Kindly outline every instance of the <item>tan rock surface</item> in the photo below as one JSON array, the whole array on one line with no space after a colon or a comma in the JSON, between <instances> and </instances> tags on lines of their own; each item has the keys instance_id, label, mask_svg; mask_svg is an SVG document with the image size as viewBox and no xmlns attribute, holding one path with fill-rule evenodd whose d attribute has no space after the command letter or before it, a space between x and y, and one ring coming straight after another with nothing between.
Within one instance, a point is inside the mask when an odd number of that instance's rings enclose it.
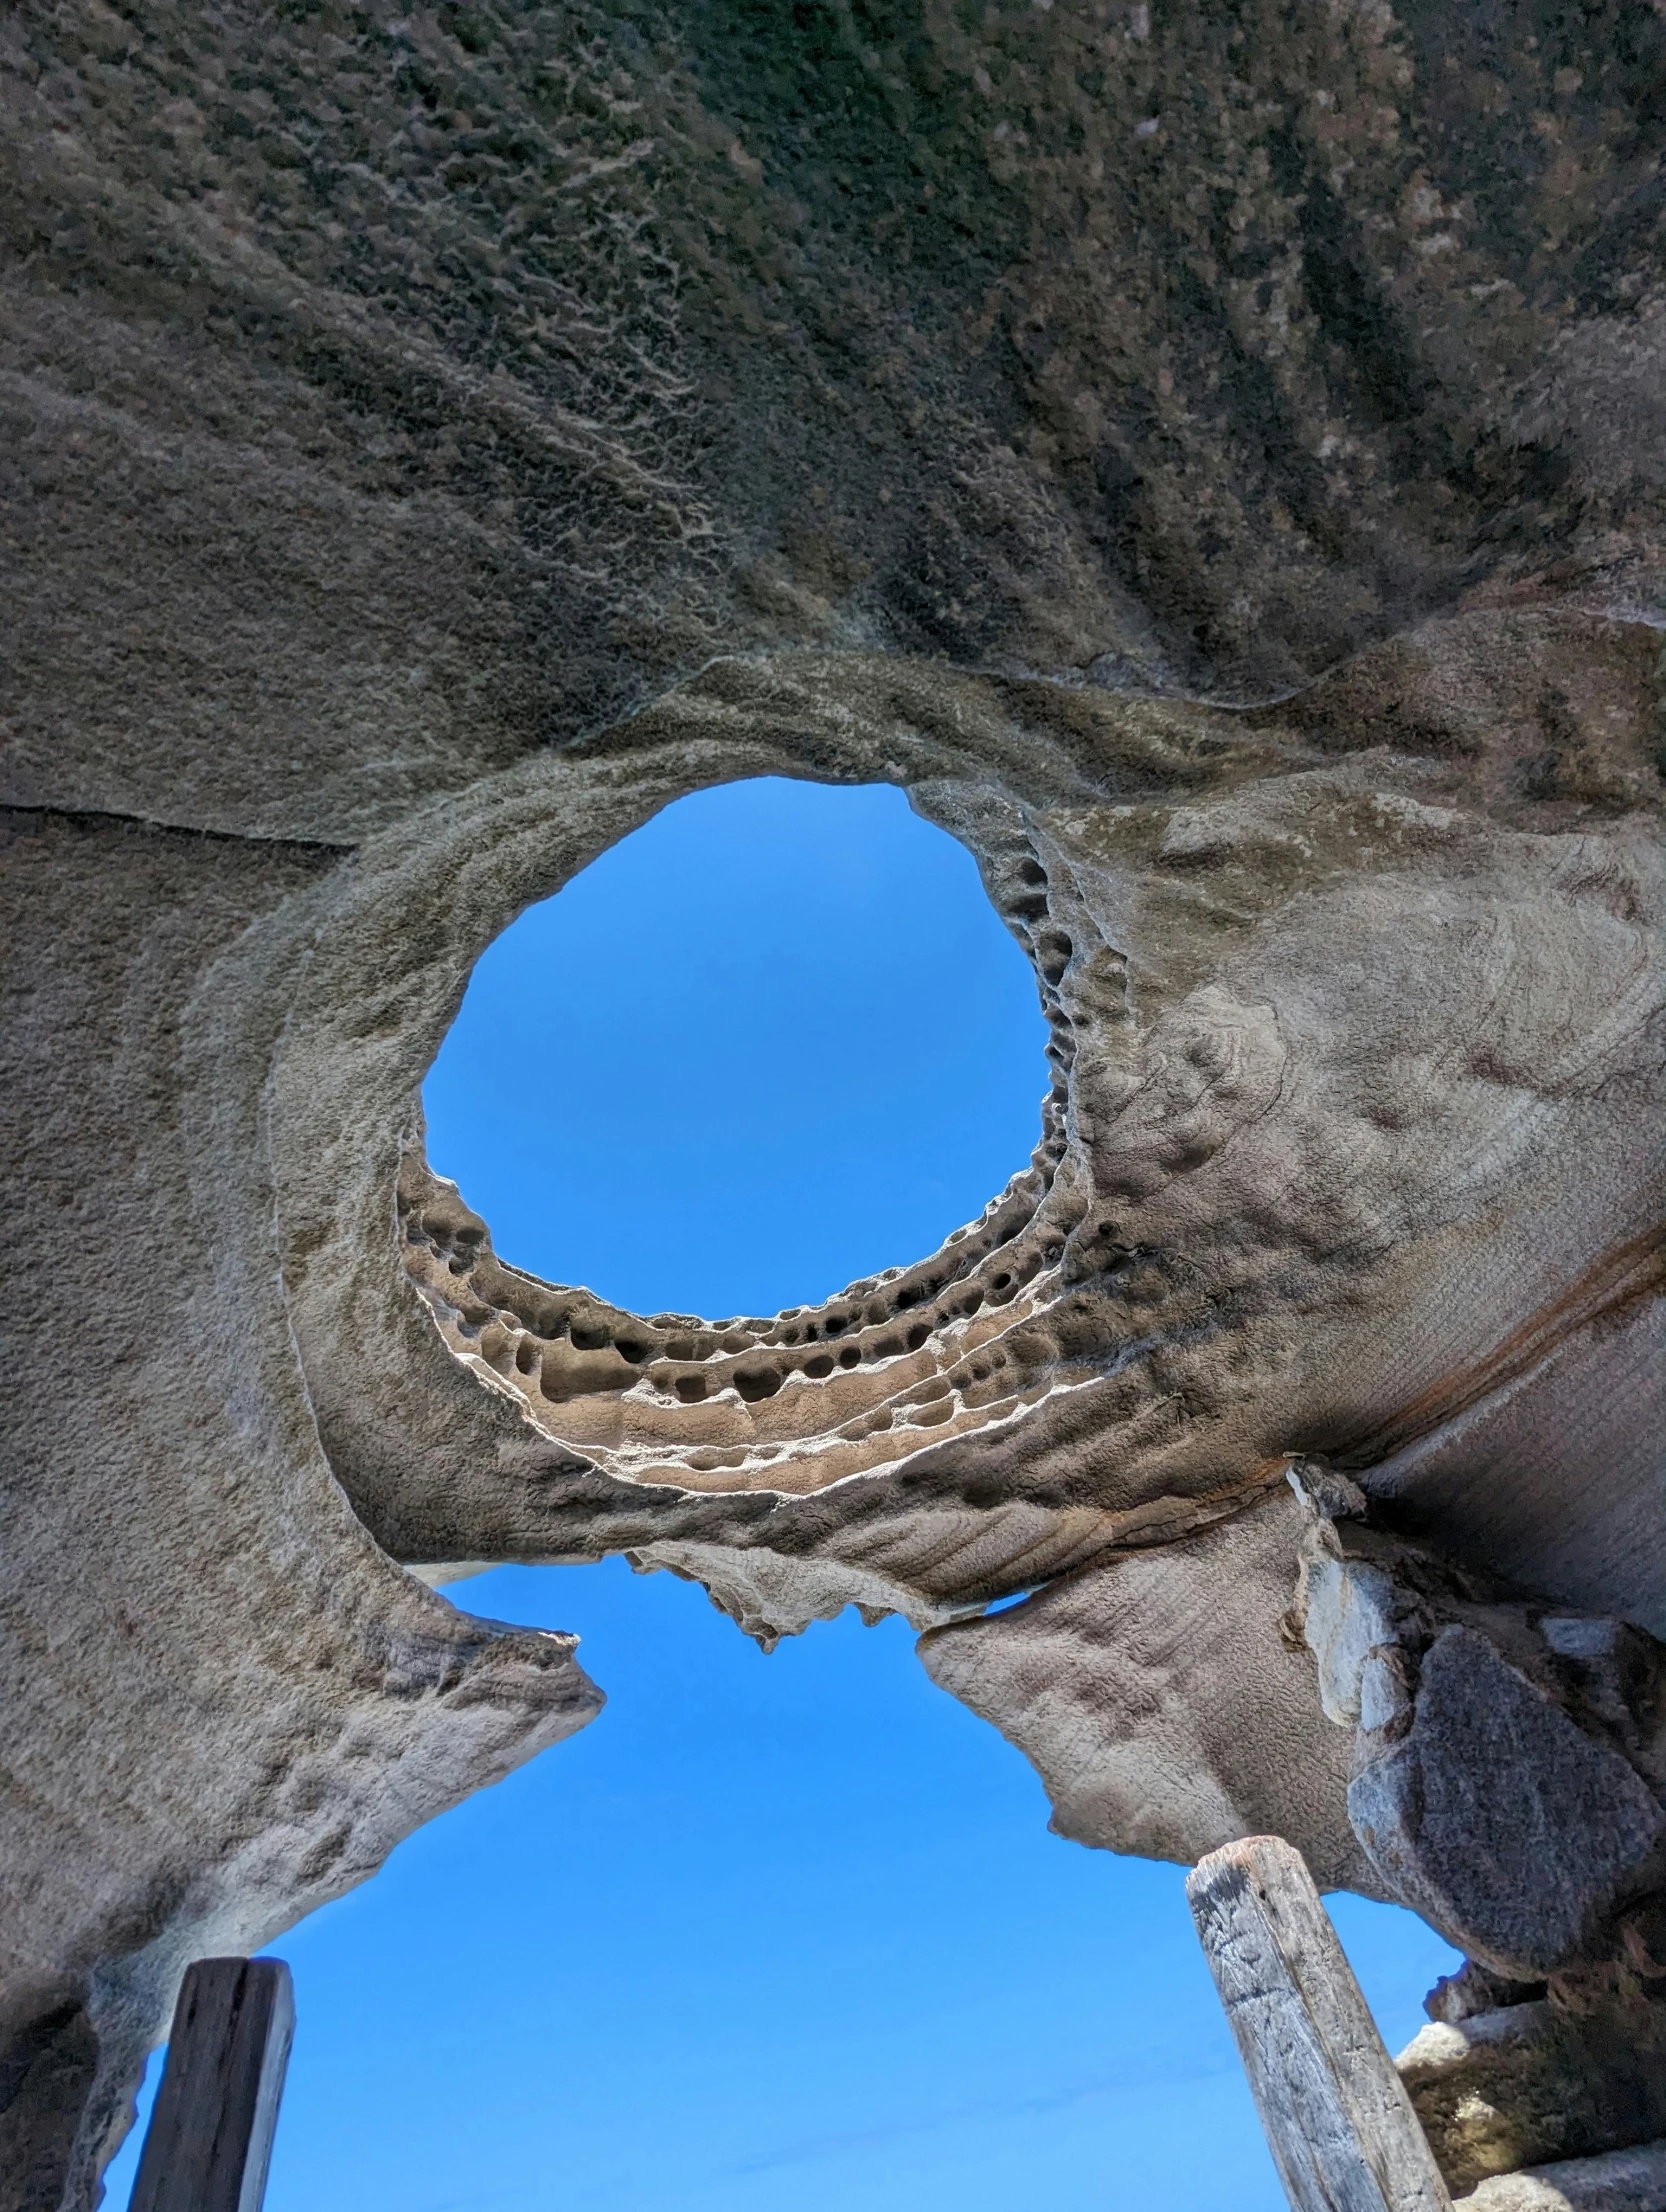
<instances>
[{"instance_id":1,"label":"tan rock surface","mask_svg":"<svg viewBox=\"0 0 1666 2212\"><path fill-rule=\"evenodd\" d=\"M1317 1452L1356 1479L1381 1523L1548 1602L1666 1634L1659 1439L1661 213L1654 10L1146 9L808 11L789 37L765 11L167 7L18 6L0 24L0 531L9 1020L1 1094L16 1221L4 1571L7 1678L0 2204L84 2208L186 1957L256 1943L371 1869L397 1836L595 1711L567 1644L471 1621L398 1565L633 1554L694 1575L765 1641L855 1601L929 1628L928 1663L1030 1751L1084 1841L1191 1856L1245 1829L1280 1825L1329 1878L1371 1882L1346 1819L1350 1748L1287 1621L1301 1539L1284 1469ZM941 1252L783 1317L630 1316L516 1273L422 1160L417 1090L480 949L519 911L681 792L758 772L895 782L969 845L1038 972L1057 1072L1033 1166ZM898 946L937 1021L929 946Z\"/></svg>"}]
</instances>

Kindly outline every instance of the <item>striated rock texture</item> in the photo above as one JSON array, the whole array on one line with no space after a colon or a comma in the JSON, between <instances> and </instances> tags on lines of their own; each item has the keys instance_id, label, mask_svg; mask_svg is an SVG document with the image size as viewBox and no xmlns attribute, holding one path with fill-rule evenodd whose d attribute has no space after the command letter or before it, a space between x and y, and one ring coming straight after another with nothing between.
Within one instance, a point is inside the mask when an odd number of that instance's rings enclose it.
<instances>
[{"instance_id":1,"label":"striated rock texture","mask_svg":"<svg viewBox=\"0 0 1666 2212\"><path fill-rule=\"evenodd\" d=\"M1069 1835L1183 1859L1272 1827L1331 1881L1409 1899L1495 1976L1657 2002L1666 1536L1660 1479L1661 581L1666 464L1665 25L1655 8L1071 1L970 11L914 0L305 8L24 2L0 20L0 554L11 1413L0 1580L7 1692L0 1875L0 2206L83 2212L188 1957L251 1946L371 1871L398 1836L596 1711L568 1643L471 1620L402 1568L612 1553L691 1576L766 1643L852 1603L914 1620L927 1667L1034 1758ZM1032 1166L942 1250L779 1317L634 1316L517 1272L423 1159L417 1089L479 951L512 917L681 792L752 773L895 782L966 844L1036 968L1056 1069ZM1503 2116L1514 2160L1602 2152ZM926 947L904 945L927 1021L945 1021Z\"/></svg>"}]
</instances>

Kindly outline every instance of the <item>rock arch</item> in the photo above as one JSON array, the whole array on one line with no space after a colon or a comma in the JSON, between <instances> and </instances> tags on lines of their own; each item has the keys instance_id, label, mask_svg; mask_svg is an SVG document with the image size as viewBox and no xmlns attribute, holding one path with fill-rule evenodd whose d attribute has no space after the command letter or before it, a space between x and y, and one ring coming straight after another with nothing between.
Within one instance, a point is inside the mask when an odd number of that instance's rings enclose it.
<instances>
[{"instance_id":1,"label":"rock arch","mask_svg":"<svg viewBox=\"0 0 1666 2212\"><path fill-rule=\"evenodd\" d=\"M819 93L744 10L643 26L607 12L191 9L141 22L89 1L8 24L5 314L16 647L7 655L8 1145L15 1181L0 2202L84 2207L186 1958L255 1944L371 1871L399 1835L597 1711L568 1643L469 1619L405 1569L622 1551L693 1576L766 1641L853 1601L915 1620L926 1665L1035 1759L1070 1835L1184 1858L1264 1826L1300 1843L1322 1879L1412 1898L1505 1990L1583 1973L1657 1986L1663 1525L1651 1456L1659 1426L1659 277L1647 11L1520 12L1509 40L1441 11L1048 9L972 31L927 5L828 38ZM816 1310L722 1325L619 1313L513 1272L422 1161L416 1090L477 953L514 913L683 790L751 773L892 781L965 842L1036 960L1057 1080L1036 1161L958 1241ZM1559 1838L1541 1906L1517 1926L1465 1869L1511 1837L1418 1827L1450 1744L1506 1740ZM1559 1774L1586 1811L1558 1831Z\"/></svg>"}]
</instances>

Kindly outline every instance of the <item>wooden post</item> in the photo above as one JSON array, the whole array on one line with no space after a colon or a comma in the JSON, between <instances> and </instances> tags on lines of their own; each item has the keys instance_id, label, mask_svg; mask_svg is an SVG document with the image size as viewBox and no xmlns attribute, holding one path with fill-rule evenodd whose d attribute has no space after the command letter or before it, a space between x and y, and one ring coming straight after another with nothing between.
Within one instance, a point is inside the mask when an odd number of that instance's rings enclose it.
<instances>
[{"instance_id":1,"label":"wooden post","mask_svg":"<svg viewBox=\"0 0 1666 2212\"><path fill-rule=\"evenodd\" d=\"M1293 2212L1450 2212L1451 2200L1393 2062L1377 2031L1305 1862L1282 1838L1263 1836L1229 1844L1201 1861L1188 1879L1186 1895L1244 2065Z\"/></svg>"},{"instance_id":2,"label":"wooden post","mask_svg":"<svg viewBox=\"0 0 1666 2212\"><path fill-rule=\"evenodd\" d=\"M292 1986L288 1965L277 1959L213 1958L197 1961L187 1970L176 2005L165 2066L128 2212L260 2212L294 2021Z\"/></svg>"}]
</instances>

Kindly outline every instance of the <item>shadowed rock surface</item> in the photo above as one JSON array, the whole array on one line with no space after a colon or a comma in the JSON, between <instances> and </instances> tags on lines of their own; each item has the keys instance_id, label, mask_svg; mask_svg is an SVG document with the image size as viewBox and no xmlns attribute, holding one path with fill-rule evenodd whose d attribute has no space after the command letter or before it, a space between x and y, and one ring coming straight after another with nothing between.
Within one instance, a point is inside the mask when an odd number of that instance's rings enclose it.
<instances>
[{"instance_id":1,"label":"shadowed rock surface","mask_svg":"<svg viewBox=\"0 0 1666 2212\"><path fill-rule=\"evenodd\" d=\"M401 1834L594 1714L568 1642L471 1620L401 1567L630 1554L690 1576L765 1642L854 1603L915 1621L928 1668L1033 1757L1071 1836L1184 1859L1271 1826L1331 1881L1411 1901L1495 1976L1537 1976L1557 2017L1659 2018L1666 1537L1660 1478L1661 501L1666 494L1662 19L1648 6L893 6L120 8L69 0L0 23L0 357L7 1044L1 1099L13 1191L0 2038L0 2205L86 2208L187 1958L252 1947L370 1872ZM780 1317L634 1316L514 1270L423 1156L417 1090L479 952L516 914L682 792L757 773L894 782L967 845L1038 972L1056 1072L1033 1165L941 1250ZM1538 1824L1490 1835L1461 1775L1479 1729ZM1604 2151L1504 2117L1464 2175ZM934 1020L929 949L901 945Z\"/></svg>"}]
</instances>

